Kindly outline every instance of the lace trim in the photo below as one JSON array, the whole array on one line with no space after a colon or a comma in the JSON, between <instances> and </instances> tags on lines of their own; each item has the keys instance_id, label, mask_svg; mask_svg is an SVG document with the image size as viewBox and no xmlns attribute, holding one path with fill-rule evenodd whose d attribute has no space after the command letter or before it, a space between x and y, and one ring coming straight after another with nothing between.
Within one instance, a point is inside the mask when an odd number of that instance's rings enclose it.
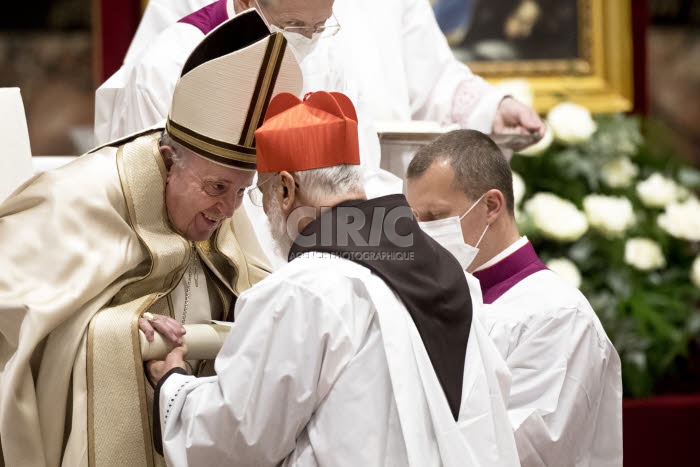
<instances>
[{"instance_id":1,"label":"lace trim","mask_svg":"<svg viewBox=\"0 0 700 467\"><path fill-rule=\"evenodd\" d=\"M472 75L464 80L459 84L453 97L451 113L451 119L453 123L457 123L462 127L467 127L469 118L483 96L488 93L491 87L487 81L477 75Z\"/></svg>"}]
</instances>

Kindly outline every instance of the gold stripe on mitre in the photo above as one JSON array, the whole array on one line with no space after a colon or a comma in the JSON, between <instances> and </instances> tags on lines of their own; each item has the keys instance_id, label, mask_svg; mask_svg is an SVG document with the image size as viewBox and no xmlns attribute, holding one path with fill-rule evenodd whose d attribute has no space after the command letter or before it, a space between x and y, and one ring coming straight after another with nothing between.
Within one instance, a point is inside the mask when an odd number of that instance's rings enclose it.
<instances>
[{"instance_id":1,"label":"gold stripe on mitre","mask_svg":"<svg viewBox=\"0 0 700 467\"><path fill-rule=\"evenodd\" d=\"M211 138L194 131L174 121L169 117L166 123L166 129L168 133L174 140L201 156L220 164L233 167L244 170L256 171L256 161L255 148L247 147L237 144L229 143Z\"/></svg>"},{"instance_id":2,"label":"gold stripe on mitre","mask_svg":"<svg viewBox=\"0 0 700 467\"><path fill-rule=\"evenodd\" d=\"M246 147L254 147L254 132L263 122L265 116L265 112L269 104L285 53L287 41L281 33L272 33L269 39L265 53L262 60L256 84L253 93L244 125L242 129L239 144Z\"/></svg>"}]
</instances>

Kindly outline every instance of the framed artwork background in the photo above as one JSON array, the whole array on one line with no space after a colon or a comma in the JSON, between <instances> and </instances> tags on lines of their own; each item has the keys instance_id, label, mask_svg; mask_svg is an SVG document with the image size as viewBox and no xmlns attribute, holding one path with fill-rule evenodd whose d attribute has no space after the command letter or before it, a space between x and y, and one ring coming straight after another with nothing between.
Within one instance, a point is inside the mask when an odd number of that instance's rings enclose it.
<instances>
[{"instance_id":1,"label":"framed artwork background","mask_svg":"<svg viewBox=\"0 0 700 467\"><path fill-rule=\"evenodd\" d=\"M471 61L467 63L473 71L493 83L510 78L525 78L533 88L535 109L543 113L561 101L568 100L585 105L593 112L646 111L645 27L648 10L645 0L636 2L632 9L632 0L561 0L576 2L578 27L579 56L573 59L497 61ZM97 86L118 69L148 0L131 0L116 3L105 0L92 0L93 6L95 45L95 82Z\"/></svg>"},{"instance_id":2,"label":"framed artwork background","mask_svg":"<svg viewBox=\"0 0 700 467\"><path fill-rule=\"evenodd\" d=\"M527 57L504 60L478 60L465 62L475 73L494 83L504 79L521 78L526 79L534 90L534 108L543 113L562 101L567 100L579 103L597 113L629 111L634 107L633 19L631 0L569 0L575 2L577 31L570 31L577 36L578 50L575 57L531 59ZM459 47L454 47L455 57L465 57ZM543 9L541 14L546 15L548 11ZM501 31L494 31L496 36Z\"/></svg>"}]
</instances>

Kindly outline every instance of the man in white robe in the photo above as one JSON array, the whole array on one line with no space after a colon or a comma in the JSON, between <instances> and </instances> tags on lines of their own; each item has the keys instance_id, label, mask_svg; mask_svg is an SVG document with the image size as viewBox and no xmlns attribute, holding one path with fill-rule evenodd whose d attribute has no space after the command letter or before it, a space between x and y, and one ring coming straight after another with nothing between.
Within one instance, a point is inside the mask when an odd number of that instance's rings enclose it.
<instances>
[{"instance_id":1,"label":"man in white robe","mask_svg":"<svg viewBox=\"0 0 700 467\"><path fill-rule=\"evenodd\" d=\"M165 29L149 39L149 43L141 46L134 45L134 52L119 70L97 89L95 111L95 141L99 145L163 122L167 115L174 86L184 63L192 50L211 31L224 21L249 8L255 8L258 4L253 0L219 0L203 2L202 7L174 20ZM279 7L276 11L277 17L310 27L311 31L331 17L333 0L279 0ZM297 61L301 65L306 57L301 50L295 50ZM143 19L149 23L159 23L149 19L163 9L158 9ZM279 27L286 25L263 16L269 24ZM289 37L304 35L284 33ZM319 43L325 38L317 37L315 41ZM193 5L189 0L186 5Z\"/></svg>"},{"instance_id":2,"label":"man in white robe","mask_svg":"<svg viewBox=\"0 0 700 467\"><path fill-rule=\"evenodd\" d=\"M479 317L511 370L513 377L508 408L522 466L622 466L622 389L619 357L591 306L579 290L551 271L540 261L528 239L519 235L515 219L511 170L496 145L484 134L468 130L456 130L440 137L417 152L408 168L407 198L425 230L454 254L465 269L479 279L485 305Z\"/></svg>"},{"instance_id":3,"label":"man in white robe","mask_svg":"<svg viewBox=\"0 0 700 467\"><path fill-rule=\"evenodd\" d=\"M260 260L259 247L244 216L231 220L255 174L254 130L261 124L270 96L279 91L298 92L302 76L292 54L285 54L286 41L281 34L271 34L258 14L252 11L224 23L194 51L176 88L166 130L155 129L85 154L68 165L31 178L0 205L0 346L0 434L4 466L136 467L162 465L150 442L148 399L139 345L139 328L152 340L154 329L172 342L181 342L185 323L231 319L235 297L268 274L270 267ZM245 28L248 47L242 50L232 39L232 32Z\"/></svg>"},{"instance_id":4,"label":"man in white robe","mask_svg":"<svg viewBox=\"0 0 700 467\"><path fill-rule=\"evenodd\" d=\"M326 71L342 69L353 92L336 86L336 76L330 75L330 81L319 87L305 90L336 90L349 94L362 118L366 111L372 120L433 120L445 124L458 124L462 127L497 133L543 133L544 127L534 110L516 101L471 72L467 66L455 59L438 25L428 0L336 0L333 6L341 29L333 46L333 55L339 59L325 67ZM96 141L106 141L140 129L137 123L140 117L142 127L154 124L154 118L164 117L157 107L167 108L167 97L173 84L155 74L135 76L134 59L156 68L175 66L170 60L177 47L191 48L190 42L197 39L195 32L178 26L160 41L160 27L192 12L193 8L211 5L211 0L173 0L168 10L153 7L146 10L138 33L130 47L131 55L120 70L99 88L96 94L95 129ZM256 6L253 0L228 0L231 12L239 2L242 8ZM271 4L291 4L293 0L260 0L263 6ZM166 97L166 104L142 93L149 88L151 96ZM120 118L119 113L129 112L130 118ZM137 59L134 55L144 51L151 51ZM302 5L301 9L313 8L314 4ZM156 15L169 15L157 19Z\"/></svg>"},{"instance_id":5,"label":"man in white robe","mask_svg":"<svg viewBox=\"0 0 700 467\"><path fill-rule=\"evenodd\" d=\"M350 99L339 93L316 92L302 102L291 94L279 94L270 104L264 125L256 132L260 182L255 192L271 221L274 237L291 262L241 296L236 305L236 320L215 362L217 377L197 378L183 374L184 347L175 348L164 361L148 362L149 378L156 384L157 414L162 432L154 434L169 465L344 466L518 466L517 453L503 404L508 382L503 363L476 319L471 320L481 301L453 256L419 229L402 194L367 200L363 191L359 161L356 115Z\"/></svg>"}]
</instances>

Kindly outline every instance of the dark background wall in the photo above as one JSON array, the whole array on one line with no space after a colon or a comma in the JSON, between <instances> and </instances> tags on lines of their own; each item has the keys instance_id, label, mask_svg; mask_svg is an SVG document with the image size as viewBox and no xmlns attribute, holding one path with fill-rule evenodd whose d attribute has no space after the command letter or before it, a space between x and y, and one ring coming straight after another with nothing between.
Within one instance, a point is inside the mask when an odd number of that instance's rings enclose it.
<instances>
[{"instance_id":1,"label":"dark background wall","mask_svg":"<svg viewBox=\"0 0 700 467\"><path fill-rule=\"evenodd\" d=\"M92 25L90 0L66 0L50 1L33 1L15 2L12 8L5 8L0 18L0 87L20 87L26 111L32 153L36 155L54 155L75 154L80 144L92 130L94 107L94 94L92 48Z\"/></svg>"},{"instance_id":2,"label":"dark background wall","mask_svg":"<svg viewBox=\"0 0 700 467\"><path fill-rule=\"evenodd\" d=\"M647 36L647 73L649 112L651 116L658 118L667 126L671 143L677 151L693 162L696 166L700 166L700 0L650 0L650 23Z\"/></svg>"}]
</instances>

